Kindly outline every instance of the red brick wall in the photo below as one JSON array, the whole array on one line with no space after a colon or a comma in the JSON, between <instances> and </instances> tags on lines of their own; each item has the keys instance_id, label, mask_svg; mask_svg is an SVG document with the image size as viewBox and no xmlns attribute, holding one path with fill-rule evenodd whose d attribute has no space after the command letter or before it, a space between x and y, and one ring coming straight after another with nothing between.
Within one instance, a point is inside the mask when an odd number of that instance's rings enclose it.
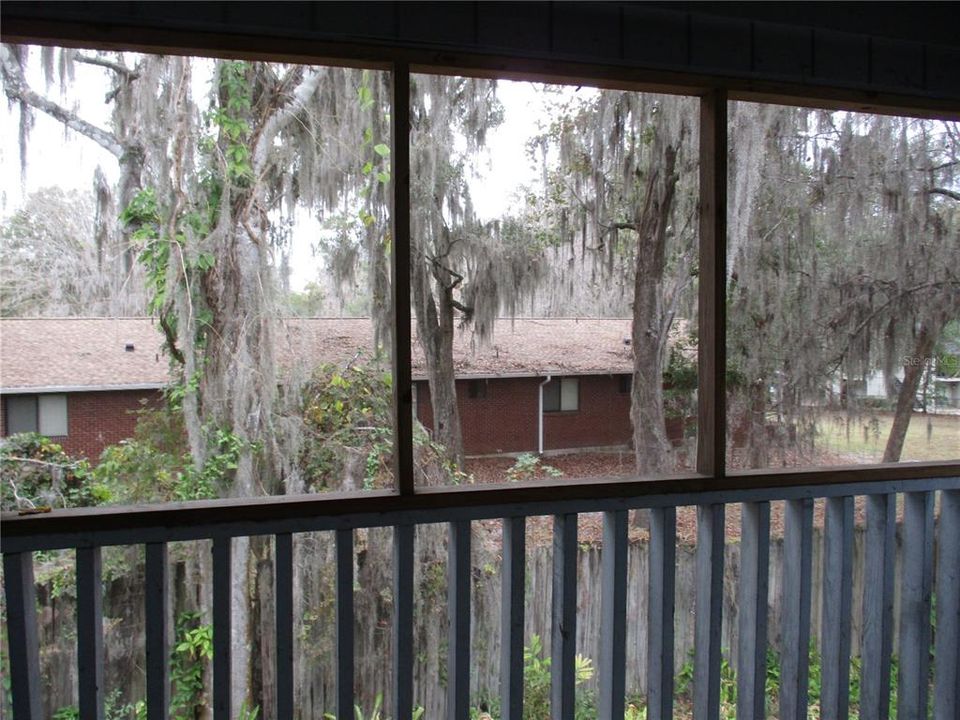
<instances>
[{"instance_id":1,"label":"red brick wall","mask_svg":"<svg viewBox=\"0 0 960 720\"><path fill-rule=\"evenodd\" d=\"M457 380L457 391L465 448L468 454L488 454L537 450L539 378L504 378L476 381L486 386L486 397L469 398L469 381ZM626 445L631 439L631 428L629 416L630 398L628 393L620 393L617 375L579 376L579 411L547 413L544 419L544 446L546 450L582 447ZM432 428L433 418L427 382L417 382L418 417L427 429Z\"/></svg>"},{"instance_id":2,"label":"red brick wall","mask_svg":"<svg viewBox=\"0 0 960 720\"><path fill-rule=\"evenodd\" d=\"M77 457L81 456L96 460L105 447L132 436L136 423L135 411L143 407L142 402L159 403L160 391L143 390L139 391L112 391L67 393L68 436L52 438L62 446L67 454ZM5 424L6 411L5 401L2 416ZM0 433L6 435L6 427L0 427Z\"/></svg>"}]
</instances>

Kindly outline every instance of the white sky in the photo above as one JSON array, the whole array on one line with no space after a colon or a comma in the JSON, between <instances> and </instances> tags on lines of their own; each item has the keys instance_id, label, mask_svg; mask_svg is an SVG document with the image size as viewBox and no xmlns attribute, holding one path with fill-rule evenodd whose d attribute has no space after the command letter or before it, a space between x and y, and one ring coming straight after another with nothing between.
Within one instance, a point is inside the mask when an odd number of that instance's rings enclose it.
<instances>
[{"instance_id":1,"label":"white sky","mask_svg":"<svg viewBox=\"0 0 960 720\"><path fill-rule=\"evenodd\" d=\"M64 129L61 124L41 112L34 112L35 122L28 142L26 185L21 185L18 139L18 109L6 107L0 113L0 169L0 216L9 216L21 206L25 196L42 187L51 186L87 191L91 189L94 170L98 164L109 179L114 182L119 174L115 158L91 140ZM538 130L538 122L547 119L547 97L530 83L499 81L497 94L504 106L504 123L487 135L487 147L474 166L475 177L471 179L471 193L478 216L484 221L501 216L509 207L519 186L537 183L539 172L526 155L525 142ZM46 94L98 126L109 128L110 107L104 100L107 89L103 70L76 62L76 78L65 97L59 97L59 87L51 86ZM302 213L293 232L291 256L291 287L299 290L316 277L318 259L312 256L311 246L320 230L319 222ZM27 79L35 90L42 93L44 86L37 48L32 48ZM203 92L203 81L196 80L201 73L195 74L195 94Z\"/></svg>"}]
</instances>

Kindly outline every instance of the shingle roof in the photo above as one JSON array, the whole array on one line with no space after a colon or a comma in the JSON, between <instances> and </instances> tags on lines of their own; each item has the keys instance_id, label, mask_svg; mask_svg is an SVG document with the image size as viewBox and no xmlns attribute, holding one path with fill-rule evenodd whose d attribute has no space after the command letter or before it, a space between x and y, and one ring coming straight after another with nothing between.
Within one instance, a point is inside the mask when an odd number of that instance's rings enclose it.
<instances>
[{"instance_id":1,"label":"shingle roof","mask_svg":"<svg viewBox=\"0 0 960 720\"><path fill-rule=\"evenodd\" d=\"M161 351L162 338L156 322L149 318L20 318L0 320L0 388L5 392L47 389L70 390L160 386L168 380L168 361ZM492 338L482 345L470 330L458 330L455 339L455 366L458 377L520 376L524 375L616 373L630 372L632 361L631 348L623 341L630 336L630 320L622 318L526 318L498 321ZM324 362L346 363L359 353L370 355L373 333L370 319L342 318L293 318L284 320L277 333L276 356L281 368L308 368ZM415 378L425 377L425 365L414 327L413 372Z\"/></svg>"}]
</instances>

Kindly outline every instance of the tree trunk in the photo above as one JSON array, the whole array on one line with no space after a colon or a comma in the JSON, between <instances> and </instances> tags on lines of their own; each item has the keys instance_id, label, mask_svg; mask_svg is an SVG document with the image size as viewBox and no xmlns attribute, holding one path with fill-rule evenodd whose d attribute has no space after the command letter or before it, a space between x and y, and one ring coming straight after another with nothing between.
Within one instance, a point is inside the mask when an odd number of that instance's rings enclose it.
<instances>
[{"instance_id":1,"label":"tree trunk","mask_svg":"<svg viewBox=\"0 0 960 720\"><path fill-rule=\"evenodd\" d=\"M666 435L663 399L663 364L670 322L664 316L663 306L666 240L667 227L670 221L676 185L679 177L675 169L679 138L661 136L671 132L665 123L658 129L644 201L636 226L639 236L634 291L634 307L632 327L632 343L634 362L631 398L631 414L636 470L639 475L661 474L671 468L671 446Z\"/></svg>"},{"instance_id":2,"label":"tree trunk","mask_svg":"<svg viewBox=\"0 0 960 720\"><path fill-rule=\"evenodd\" d=\"M462 469L464 462L464 450L456 391L453 358L454 320L453 289L436 277L436 283L439 287L439 302L434 301L432 283L424 261L412 262L411 279L419 342L424 352L434 420L433 425L434 440L443 446L449 460Z\"/></svg>"},{"instance_id":3,"label":"tree trunk","mask_svg":"<svg viewBox=\"0 0 960 720\"><path fill-rule=\"evenodd\" d=\"M882 462L887 463L899 462L912 413L916 395L927 361L931 356L940 328L940 323L924 321L921 325L915 341L913 352L904 365L904 378L899 393L893 423L887 442Z\"/></svg>"}]
</instances>

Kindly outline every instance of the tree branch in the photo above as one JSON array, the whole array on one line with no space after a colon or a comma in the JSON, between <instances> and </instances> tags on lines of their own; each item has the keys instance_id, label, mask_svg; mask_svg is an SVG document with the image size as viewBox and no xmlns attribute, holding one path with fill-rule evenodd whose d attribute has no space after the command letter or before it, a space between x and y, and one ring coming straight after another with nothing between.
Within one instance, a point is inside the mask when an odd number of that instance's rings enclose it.
<instances>
[{"instance_id":1,"label":"tree branch","mask_svg":"<svg viewBox=\"0 0 960 720\"><path fill-rule=\"evenodd\" d=\"M957 201L960 201L960 193L950 190L943 188L932 188L926 191L929 194L935 194L942 195Z\"/></svg>"},{"instance_id":2,"label":"tree branch","mask_svg":"<svg viewBox=\"0 0 960 720\"><path fill-rule=\"evenodd\" d=\"M75 53L73 57L75 61L87 64L103 67L111 70L124 77L126 80L131 81L140 77L140 73L121 64L99 56L91 56Z\"/></svg>"},{"instance_id":3,"label":"tree branch","mask_svg":"<svg viewBox=\"0 0 960 720\"><path fill-rule=\"evenodd\" d=\"M92 140L119 159L123 156L124 149L113 134L86 121L70 111L40 95L31 89L23 76L22 69L6 45L0 45L0 64L2 68L4 91L10 99L27 105L43 112Z\"/></svg>"}]
</instances>

